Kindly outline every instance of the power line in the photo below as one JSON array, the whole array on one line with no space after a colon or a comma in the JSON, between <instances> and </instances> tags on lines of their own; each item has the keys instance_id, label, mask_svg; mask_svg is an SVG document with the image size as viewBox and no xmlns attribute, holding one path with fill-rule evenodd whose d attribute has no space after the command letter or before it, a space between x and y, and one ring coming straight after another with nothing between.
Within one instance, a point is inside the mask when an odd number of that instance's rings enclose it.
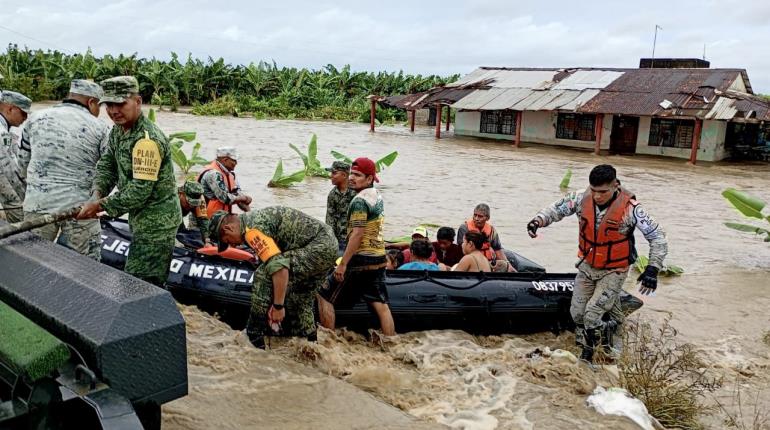
<instances>
[{"instance_id":1,"label":"power line","mask_svg":"<svg viewBox=\"0 0 770 430\"><path fill-rule=\"evenodd\" d=\"M72 53L74 52L57 46L48 42L29 36L9 28L4 26L0 25L0 29L2 29L17 35L37 42L48 46L58 50L66 52Z\"/></svg>"}]
</instances>

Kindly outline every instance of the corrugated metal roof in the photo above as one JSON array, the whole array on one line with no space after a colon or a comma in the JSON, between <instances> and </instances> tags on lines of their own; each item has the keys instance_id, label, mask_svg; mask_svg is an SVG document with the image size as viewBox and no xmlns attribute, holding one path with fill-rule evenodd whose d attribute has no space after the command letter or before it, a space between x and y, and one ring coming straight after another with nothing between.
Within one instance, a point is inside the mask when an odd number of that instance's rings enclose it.
<instances>
[{"instance_id":1,"label":"corrugated metal roof","mask_svg":"<svg viewBox=\"0 0 770 430\"><path fill-rule=\"evenodd\" d=\"M532 93L532 90L524 88L511 88L507 89L503 89L503 93L488 103L483 108L486 110L500 110L509 109L518 102Z\"/></svg>"},{"instance_id":2,"label":"corrugated metal roof","mask_svg":"<svg viewBox=\"0 0 770 430\"><path fill-rule=\"evenodd\" d=\"M705 115L705 119L729 120L735 117L738 112L734 105L735 100L724 97L719 97L714 105L709 112Z\"/></svg>"},{"instance_id":3,"label":"corrugated metal roof","mask_svg":"<svg viewBox=\"0 0 770 430\"><path fill-rule=\"evenodd\" d=\"M474 110L479 110L506 91L505 89L492 88L487 90L476 90L453 104L452 107L459 109Z\"/></svg>"},{"instance_id":4,"label":"corrugated metal roof","mask_svg":"<svg viewBox=\"0 0 770 430\"><path fill-rule=\"evenodd\" d=\"M553 89L567 90L602 89L624 74L624 72L620 71L594 70L578 70L551 88Z\"/></svg>"},{"instance_id":5,"label":"corrugated metal roof","mask_svg":"<svg viewBox=\"0 0 770 430\"><path fill-rule=\"evenodd\" d=\"M593 98L601 91L597 89L589 89L583 91L575 98L569 102L561 106L561 110L572 111L576 111L584 104Z\"/></svg>"}]
</instances>

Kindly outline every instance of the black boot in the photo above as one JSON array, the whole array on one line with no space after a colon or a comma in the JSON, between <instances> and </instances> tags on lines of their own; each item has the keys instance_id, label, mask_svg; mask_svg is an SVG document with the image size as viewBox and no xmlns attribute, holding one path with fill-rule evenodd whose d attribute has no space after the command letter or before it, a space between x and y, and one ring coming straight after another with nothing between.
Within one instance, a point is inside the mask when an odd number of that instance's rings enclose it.
<instances>
[{"instance_id":1,"label":"black boot","mask_svg":"<svg viewBox=\"0 0 770 430\"><path fill-rule=\"evenodd\" d=\"M596 328L592 329L585 329L585 344L581 354L580 359L590 364L593 364L593 357L595 348L599 342L601 337L601 328Z\"/></svg>"}]
</instances>

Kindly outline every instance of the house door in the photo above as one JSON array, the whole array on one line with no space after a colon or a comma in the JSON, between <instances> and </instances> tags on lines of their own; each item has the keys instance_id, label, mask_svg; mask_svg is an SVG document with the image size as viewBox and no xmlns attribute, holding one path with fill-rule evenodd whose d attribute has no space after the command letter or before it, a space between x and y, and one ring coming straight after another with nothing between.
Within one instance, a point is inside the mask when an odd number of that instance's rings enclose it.
<instances>
[{"instance_id":1,"label":"house door","mask_svg":"<svg viewBox=\"0 0 770 430\"><path fill-rule=\"evenodd\" d=\"M610 139L610 151L614 153L635 153L637 138L639 121L638 117L616 115L613 119L613 124Z\"/></svg>"}]
</instances>

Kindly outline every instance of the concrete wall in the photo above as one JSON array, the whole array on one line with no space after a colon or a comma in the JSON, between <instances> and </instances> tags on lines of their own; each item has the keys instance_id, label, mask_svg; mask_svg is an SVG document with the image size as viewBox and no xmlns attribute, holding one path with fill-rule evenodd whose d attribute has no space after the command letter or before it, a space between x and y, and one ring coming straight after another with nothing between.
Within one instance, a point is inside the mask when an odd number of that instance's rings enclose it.
<instances>
[{"instance_id":1,"label":"concrete wall","mask_svg":"<svg viewBox=\"0 0 770 430\"><path fill-rule=\"evenodd\" d=\"M590 149L594 148L595 142L554 138L556 134L557 113L549 111L524 111L522 115L522 124L521 139L523 143L536 143ZM455 134L460 135L515 141L515 135L488 134L479 132L480 126L481 113L474 111L460 111L456 113ZM601 149L609 149L610 135L612 127L612 115L606 115L603 124L602 140L600 145Z\"/></svg>"},{"instance_id":2,"label":"concrete wall","mask_svg":"<svg viewBox=\"0 0 770 430\"><path fill-rule=\"evenodd\" d=\"M701 140L697 154L697 160L704 161L718 161L723 159L727 156L724 146L727 122L708 120L703 122L703 126L701 132ZM640 117L639 128L637 142L636 153L641 154L667 156L686 159L690 158L691 148L677 148L648 145L651 117Z\"/></svg>"}]
</instances>

